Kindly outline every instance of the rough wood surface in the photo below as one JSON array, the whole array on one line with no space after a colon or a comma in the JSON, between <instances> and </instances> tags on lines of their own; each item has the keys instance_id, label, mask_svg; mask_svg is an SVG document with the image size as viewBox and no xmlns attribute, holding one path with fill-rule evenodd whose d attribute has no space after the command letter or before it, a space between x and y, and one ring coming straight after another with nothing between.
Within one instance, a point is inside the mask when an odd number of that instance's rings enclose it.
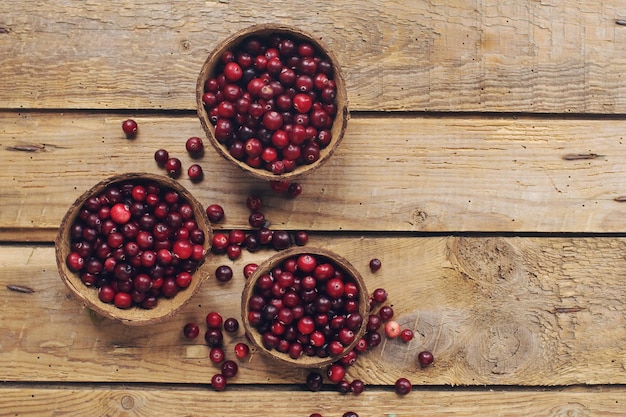
<instances>
[{"instance_id":1,"label":"rough wood surface","mask_svg":"<svg viewBox=\"0 0 626 417\"><path fill-rule=\"evenodd\" d=\"M537 417L620 417L624 415L624 399L626 395L624 388L596 388L590 387L553 390L527 390L515 391L489 390L471 391L455 389L435 391L417 389L405 397L399 397L388 389L371 389L359 396L349 395L343 396L330 392L276 391L271 406L271 415L275 417L306 417L315 412L321 413L325 416L340 417L345 411L355 411L362 417L382 416L387 417L410 417L418 415L422 417L446 416L469 417L479 416L496 417L530 416ZM83 385L62 387L0 387L4 407L0 410L0 417L44 417L53 416L82 417L87 415L155 417L162 416L206 416L219 417L268 415L268 393L265 389L245 390L235 386L218 393L204 387L174 387L100 386Z\"/></svg>"},{"instance_id":2,"label":"rough wood surface","mask_svg":"<svg viewBox=\"0 0 626 417\"><path fill-rule=\"evenodd\" d=\"M50 2L44 7L32 0L0 2L0 108L194 109L194 86L203 61L221 40L240 29L255 24L272 22L295 25L320 37L334 50L344 68L352 110L396 110L590 113L626 113L626 89L622 75L626 59L626 27L615 22L626 17L620 0L534 1L499 0L439 2L417 1L337 1L313 6L305 0L263 1L188 1L184 7L155 0L142 2L141 8L120 0L104 2Z\"/></svg>"},{"instance_id":3,"label":"rough wood surface","mask_svg":"<svg viewBox=\"0 0 626 417\"><path fill-rule=\"evenodd\" d=\"M120 125L127 115L71 113L4 113L0 114L0 236L5 240L52 239L65 212L79 195L104 178L131 170L165 174L153 160L154 151L163 147L182 160L185 170L193 162L201 163L205 171L205 180L193 185L184 173L179 181L191 190L203 205L219 203L225 208L228 217L217 228L248 228L245 198L252 192L260 193L266 200L266 214L275 227L312 230L359 230L428 232L624 232L622 199L626 194L626 168L622 162L626 121L563 118L471 117L377 116L352 118L341 146L330 161L314 173L302 179L304 191L296 200L272 193L266 182L249 177L225 161L209 146L201 160L191 160L183 146L190 135L203 137L198 119L194 115L178 116L138 115L139 133L135 140L125 140Z\"/></svg>"},{"instance_id":4,"label":"rough wood surface","mask_svg":"<svg viewBox=\"0 0 626 417\"><path fill-rule=\"evenodd\" d=\"M359 378L372 385L392 385L398 377L408 377L417 385L522 385L625 384L626 311L623 302L626 292L626 284L618 272L626 269L625 240L613 238L505 238L501 237L465 238L445 237L411 238L363 236L341 237L332 234L313 236L309 245L328 248L345 257L360 271L370 292L381 286L389 292L388 301L395 311L395 318L402 326L414 329L417 337L408 344L392 339L361 356L349 372L349 378ZM259 262L274 253L270 251L248 254L233 264L224 257L212 258L211 265L232 264L235 276L231 282L221 285L211 276L195 297L170 321L147 327L129 327L92 316L67 291L57 274L52 246L10 245L0 250L0 297L0 363L4 363L3 379L7 381L47 381L208 383L217 368L208 361L208 349L201 338L187 342L182 336L182 328L189 320L202 322L208 311L218 311L225 317L240 317L240 295L245 281L241 271L247 262ZM256 352L241 367L237 382L241 384L301 384L308 371L282 367ZM421 369L415 359L421 349L432 350L437 360L431 368ZM373 275L366 266L374 255L382 259L383 268ZM233 344L246 338L240 333L226 338L225 350L232 357ZM33 293L11 292L6 285L28 286Z\"/></svg>"}]
</instances>

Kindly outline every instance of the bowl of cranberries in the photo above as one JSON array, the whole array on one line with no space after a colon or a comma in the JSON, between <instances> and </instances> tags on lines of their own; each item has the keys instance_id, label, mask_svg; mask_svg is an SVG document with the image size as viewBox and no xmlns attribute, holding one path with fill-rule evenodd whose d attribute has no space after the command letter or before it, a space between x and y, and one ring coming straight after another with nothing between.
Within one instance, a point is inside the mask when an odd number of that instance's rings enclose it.
<instances>
[{"instance_id":1,"label":"bowl of cranberries","mask_svg":"<svg viewBox=\"0 0 626 417\"><path fill-rule=\"evenodd\" d=\"M342 140L349 116L345 83L337 60L329 49L317 38L298 29L279 25L266 24L252 26L237 33L220 43L207 58L198 77L196 89L197 112L202 126L210 142L221 155L243 170L258 178L269 180L289 180L316 169L329 159Z\"/></svg>"},{"instance_id":2,"label":"bowl of cranberries","mask_svg":"<svg viewBox=\"0 0 626 417\"><path fill-rule=\"evenodd\" d=\"M73 294L99 315L131 325L143 325L161 321L171 316L189 300L209 273L205 261L212 239L212 230L205 211L197 200L179 183L165 176L143 173L127 173L103 180L81 195L71 206L62 220L55 242L56 260L60 276Z\"/></svg>"},{"instance_id":3,"label":"bowl of cranberries","mask_svg":"<svg viewBox=\"0 0 626 417\"><path fill-rule=\"evenodd\" d=\"M280 252L259 265L246 282L242 296L242 318L246 336L257 349L278 360L299 367L320 368L340 359L351 351L365 334L369 307L369 297L361 275L346 259L326 249L311 247L296 247Z\"/></svg>"}]
</instances>

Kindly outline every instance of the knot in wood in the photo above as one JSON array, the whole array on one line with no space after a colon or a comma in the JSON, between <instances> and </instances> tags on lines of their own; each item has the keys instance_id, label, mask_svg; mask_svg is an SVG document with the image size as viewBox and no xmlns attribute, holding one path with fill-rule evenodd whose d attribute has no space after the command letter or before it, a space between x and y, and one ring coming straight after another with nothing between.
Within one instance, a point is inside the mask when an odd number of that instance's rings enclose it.
<instances>
[{"instance_id":1,"label":"knot in wood","mask_svg":"<svg viewBox=\"0 0 626 417\"><path fill-rule=\"evenodd\" d=\"M128 410L134 408L134 400L131 396L127 395L124 395L121 400L121 404L124 409Z\"/></svg>"}]
</instances>

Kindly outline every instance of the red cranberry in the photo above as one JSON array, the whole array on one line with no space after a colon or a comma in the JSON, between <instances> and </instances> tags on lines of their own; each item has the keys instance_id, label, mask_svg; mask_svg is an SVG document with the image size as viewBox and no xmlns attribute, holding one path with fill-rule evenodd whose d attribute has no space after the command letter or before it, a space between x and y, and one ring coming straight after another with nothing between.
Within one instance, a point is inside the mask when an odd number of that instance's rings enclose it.
<instances>
[{"instance_id":1,"label":"red cranberry","mask_svg":"<svg viewBox=\"0 0 626 417\"><path fill-rule=\"evenodd\" d=\"M122 128L127 137L127 138L131 138L135 136L137 132L138 128L137 124L134 120L130 119L126 119L122 124Z\"/></svg>"},{"instance_id":2,"label":"red cranberry","mask_svg":"<svg viewBox=\"0 0 626 417\"><path fill-rule=\"evenodd\" d=\"M388 338L395 338L399 336L401 331L400 325L396 321L390 320L385 325L385 333Z\"/></svg>"},{"instance_id":3,"label":"red cranberry","mask_svg":"<svg viewBox=\"0 0 626 417\"><path fill-rule=\"evenodd\" d=\"M221 391L225 389L226 387L227 382L225 377L221 374L214 374L211 380L211 384L213 388L217 391Z\"/></svg>"},{"instance_id":4,"label":"red cranberry","mask_svg":"<svg viewBox=\"0 0 626 417\"><path fill-rule=\"evenodd\" d=\"M182 166L181 162L178 158L174 158L170 157L165 163L164 167L167 172L169 176L175 177L179 175L182 168Z\"/></svg>"},{"instance_id":5,"label":"red cranberry","mask_svg":"<svg viewBox=\"0 0 626 417\"><path fill-rule=\"evenodd\" d=\"M407 343L412 340L414 336L414 332L410 329L403 329L400 334L400 337L403 342Z\"/></svg>"},{"instance_id":6,"label":"red cranberry","mask_svg":"<svg viewBox=\"0 0 626 417\"><path fill-rule=\"evenodd\" d=\"M381 307L379 311L379 315L383 321L387 321L394 317L394 312L392 308L392 307L386 305L382 307Z\"/></svg>"},{"instance_id":7,"label":"red cranberry","mask_svg":"<svg viewBox=\"0 0 626 417\"><path fill-rule=\"evenodd\" d=\"M222 327L223 321L222 317L219 313L212 311L214 312L209 312L206 317L206 322L209 327L210 328L217 329L221 329Z\"/></svg>"},{"instance_id":8,"label":"red cranberry","mask_svg":"<svg viewBox=\"0 0 626 417\"><path fill-rule=\"evenodd\" d=\"M225 354L222 348L220 347L212 347L209 353L209 358L211 362L216 363L221 363L225 358Z\"/></svg>"},{"instance_id":9,"label":"red cranberry","mask_svg":"<svg viewBox=\"0 0 626 417\"><path fill-rule=\"evenodd\" d=\"M291 244L291 238L288 233L289 232L283 231L274 231L272 238L272 244L275 250L282 250L288 248Z\"/></svg>"},{"instance_id":10,"label":"red cranberry","mask_svg":"<svg viewBox=\"0 0 626 417\"><path fill-rule=\"evenodd\" d=\"M418 363L419 361L421 367L426 367L430 366L433 362L434 361L434 357L432 353L428 351L423 351L418 354Z\"/></svg>"},{"instance_id":11,"label":"red cranberry","mask_svg":"<svg viewBox=\"0 0 626 417\"><path fill-rule=\"evenodd\" d=\"M330 381L333 382L337 383L343 379L345 375L345 368L341 365L337 363L336 363L329 365L327 372L327 376Z\"/></svg>"},{"instance_id":12,"label":"red cranberry","mask_svg":"<svg viewBox=\"0 0 626 417\"><path fill-rule=\"evenodd\" d=\"M248 356L249 352L249 348L247 344L240 342L234 346L235 354L238 359L243 359Z\"/></svg>"},{"instance_id":13,"label":"red cranberry","mask_svg":"<svg viewBox=\"0 0 626 417\"><path fill-rule=\"evenodd\" d=\"M258 264L254 263L249 263L244 266L243 273L245 278L247 279L255 272L258 267Z\"/></svg>"},{"instance_id":14,"label":"red cranberry","mask_svg":"<svg viewBox=\"0 0 626 417\"><path fill-rule=\"evenodd\" d=\"M296 231L295 233L294 240L297 246L303 246L307 244L309 239L309 234L305 231Z\"/></svg>"},{"instance_id":15,"label":"red cranberry","mask_svg":"<svg viewBox=\"0 0 626 417\"><path fill-rule=\"evenodd\" d=\"M378 271L381 268L382 264L379 258L374 258L370 260L369 265L371 271L374 272Z\"/></svg>"},{"instance_id":16,"label":"red cranberry","mask_svg":"<svg viewBox=\"0 0 626 417\"><path fill-rule=\"evenodd\" d=\"M231 378L235 376L236 375L238 371L238 367L237 363L231 360L226 360L222 365L221 370L223 375L227 378Z\"/></svg>"},{"instance_id":17,"label":"red cranberry","mask_svg":"<svg viewBox=\"0 0 626 417\"><path fill-rule=\"evenodd\" d=\"M372 295L373 299L376 303L380 304L384 303L387 299L388 294L387 293L383 288L379 288L374 291Z\"/></svg>"},{"instance_id":18,"label":"red cranberry","mask_svg":"<svg viewBox=\"0 0 626 417\"><path fill-rule=\"evenodd\" d=\"M198 137L190 137L186 142L186 148L187 152L193 156L198 156L202 154L204 150L204 148L203 141Z\"/></svg>"},{"instance_id":19,"label":"red cranberry","mask_svg":"<svg viewBox=\"0 0 626 417\"><path fill-rule=\"evenodd\" d=\"M239 323L236 318L230 317L225 320L224 321L223 326L225 331L229 333L236 333L239 328Z\"/></svg>"},{"instance_id":20,"label":"red cranberry","mask_svg":"<svg viewBox=\"0 0 626 417\"><path fill-rule=\"evenodd\" d=\"M222 346L223 340L223 336L222 331L216 328L209 328L205 333L205 340L206 342L209 347L213 347Z\"/></svg>"},{"instance_id":21,"label":"red cranberry","mask_svg":"<svg viewBox=\"0 0 626 417\"><path fill-rule=\"evenodd\" d=\"M395 392L399 395L405 395L411 392L412 388L412 385L410 381L406 378L400 378L395 382L394 389L395 387Z\"/></svg>"},{"instance_id":22,"label":"red cranberry","mask_svg":"<svg viewBox=\"0 0 626 417\"><path fill-rule=\"evenodd\" d=\"M311 372L307 375L306 384L307 386L310 390L315 392L321 390L323 383L323 379L322 375L317 372Z\"/></svg>"},{"instance_id":23,"label":"red cranberry","mask_svg":"<svg viewBox=\"0 0 626 417\"><path fill-rule=\"evenodd\" d=\"M189 179L193 182L198 182L202 180L203 178L203 172L202 167L198 164L192 164L188 169L188 175Z\"/></svg>"},{"instance_id":24,"label":"red cranberry","mask_svg":"<svg viewBox=\"0 0 626 417\"><path fill-rule=\"evenodd\" d=\"M222 207L220 205L216 204L212 204L206 207L206 213L209 219L212 223L219 223L224 217L224 211Z\"/></svg>"}]
</instances>

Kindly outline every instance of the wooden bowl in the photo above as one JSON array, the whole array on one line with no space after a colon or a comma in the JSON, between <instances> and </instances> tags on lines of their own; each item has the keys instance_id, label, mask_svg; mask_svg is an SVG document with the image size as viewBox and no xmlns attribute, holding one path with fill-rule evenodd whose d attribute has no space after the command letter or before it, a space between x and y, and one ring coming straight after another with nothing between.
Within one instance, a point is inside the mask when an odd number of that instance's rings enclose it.
<instances>
[{"instance_id":1,"label":"wooden bowl","mask_svg":"<svg viewBox=\"0 0 626 417\"><path fill-rule=\"evenodd\" d=\"M212 239L212 230L205 211L201 205L188 190L172 179L164 176L145 173L127 173L103 180L80 196L71 206L63 218L55 241L56 259L58 270L63 281L72 293L88 307L100 315L132 326L150 324L160 322L174 315L194 294L208 275L206 257L209 252ZM171 189L176 191L192 206L196 222L205 235L205 240L203 245L205 257L201 260L193 274L191 284L186 288L181 290L172 298L159 297L157 305L151 309L147 309L135 306L125 309L121 309L112 304L105 303L99 300L97 288L87 286L83 283L79 274L69 269L65 261L70 251L70 230L72 225L78 217L85 202L92 196L99 195L113 184L118 184L129 180L138 183L156 182L163 189Z\"/></svg>"},{"instance_id":2,"label":"wooden bowl","mask_svg":"<svg viewBox=\"0 0 626 417\"><path fill-rule=\"evenodd\" d=\"M341 69L335 56L321 40L301 30L286 26L274 24L263 24L249 27L238 32L221 42L210 54L201 68L196 87L196 98L197 112L202 126L210 142L220 155L244 171L257 178L265 180L291 180L315 170L324 164L331 156L339 145L343 137L349 117L347 93L345 83ZM214 76L221 63L221 58L225 51L231 51L242 43L247 37L254 36L266 40L274 34L287 35L295 39L310 42L316 49L319 54L329 60L333 67L333 78L336 84L336 95L337 111L331 127L332 139L329 145L321 149L319 160L310 164L300 165L292 171L279 174L275 174L264 168L253 168L245 162L233 157L226 146L216 139L214 126L211 122L203 101L206 80Z\"/></svg>"},{"instance_id":3,"label":"wooden bowl","mask_svg":"<svg viewBox=\"0 0 626 417\"><path fill-rule=\"evenodd\" d=\"M312 247L295 247L282 251L260 264L256 270L246 282L242 295L242 321L246 335L255 348L274 359L290 366L308 368L322 368L340 359L355 347L359 339L365 335L369 308L369 296L364 282L358 271L345 259L337 254L325 249ZM332 264L343 271L345 277L344 282L352 281L356 284L359 290L357 298L358 302L358 312L364 320L358 330L354 331L355 339L350 345L346 346L341 354L327 357L310 356L305 354L296 359L291 358L287 353L282 353L275 349L269 349L264 346L261 333L249 321L250 310L248 301L255 293L255 287L257 282L262 275L267 274L274 268L282 264L286 260L293 257L297 258L301 254L311 254Z\"/></svg>"}]
</instances>

